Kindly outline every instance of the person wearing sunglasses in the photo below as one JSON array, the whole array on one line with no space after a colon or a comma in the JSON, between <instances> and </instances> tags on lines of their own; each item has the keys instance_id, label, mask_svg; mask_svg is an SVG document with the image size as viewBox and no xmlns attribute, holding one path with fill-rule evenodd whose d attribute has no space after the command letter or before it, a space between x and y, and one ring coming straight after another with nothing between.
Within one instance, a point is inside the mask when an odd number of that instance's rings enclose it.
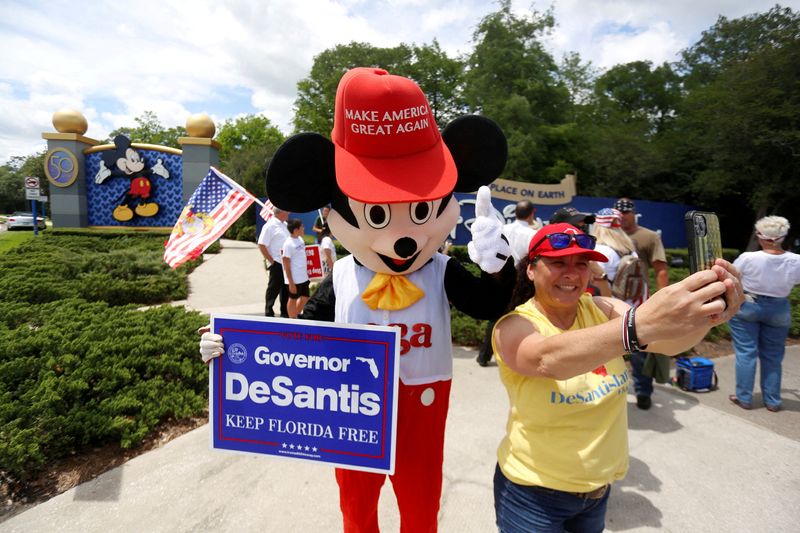
<instances>
[{"instance_id":1,"label":"person wearing sunglasses","mask_svg":"<svg viewBox=\"0 0 800 533\"><path fill-rule=\"evenodd\" d=\"M595 249L595 238L566 223L546 225L530 241L528 256L519 264L517 285L510 306L511 312L499 319L492 336L501 379L508 392L510 407L506 434L498 447L494 486L496 518L499 532L544 531L603 531L611 483L623 478L628 468L627 389L631 378L622 355L644 349L674 356L697 344L712 326L725 322L736 313L744 298L737 268L721 258L713 266L659 291L637 308L619 299L584 293L591 275L589 263L608 259Z\"/></svg>"},{"instance_id":2,"label":"person wearing sunglasses","mask_svg":"<svg viewBox=\"0 0 800 533\"><path fill-rule=\"evenodd\" d=\"M782 404L780 393L785 343L791 324L791 309L788 297L794 286L800 283L800 255L785 251L782 244L790 228L788 219L777 216L768 216L758 220L755 225L755 233L761 250L742 253L733 263L741 270L746 301L739 312L729 323L736 357L736 385L735 394L729 396L729 400L743 409L750 410L753 406L753 392L757 361L760 366L760 386L765 407L770 412L780 411Z\"/></svg>"}]
</instances>

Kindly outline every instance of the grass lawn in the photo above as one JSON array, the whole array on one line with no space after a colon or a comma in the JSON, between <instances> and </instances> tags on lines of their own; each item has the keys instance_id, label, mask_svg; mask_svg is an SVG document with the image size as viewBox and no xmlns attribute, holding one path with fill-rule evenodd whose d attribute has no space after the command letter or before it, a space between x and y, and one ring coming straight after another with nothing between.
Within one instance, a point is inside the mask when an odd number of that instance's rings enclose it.
<instances>
[{"instance_id":1,"label":"grass lawn","mask_svg":"<svg viewBox=\"0 0 800 533\"><path fill-rule=\"evenodd\" d=\"M28 240L34 238L33 231L16 231L15 232L7 231L0 232L0 254L4 253L8 250L11 249Z\"/></svg>"}]
</instances>

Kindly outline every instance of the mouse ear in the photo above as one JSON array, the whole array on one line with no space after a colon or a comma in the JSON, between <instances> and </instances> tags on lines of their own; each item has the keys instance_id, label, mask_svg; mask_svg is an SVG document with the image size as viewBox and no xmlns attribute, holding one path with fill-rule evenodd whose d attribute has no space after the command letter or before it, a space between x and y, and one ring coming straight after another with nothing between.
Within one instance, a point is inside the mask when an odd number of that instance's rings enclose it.
<instances>
[{"instance_id":1,"label":"mouse ear","mask_svg":"<svg viewBox=\"0 0 800 533\"><path fill-rule=\"evenodd\" d=\"M480 186L490 184L501 174L505 166L508 154L508 148L506 138L501 128L493 121L485 117L474 115L466 115L453 120L442 132L442 136L454 159L458 172L458 179L454 191L459 192L475 192Z\"/></svg>"},{"instance_id":2,"label":"mouse ear","mask_svg":"<svg viewBox=\"0 0 800 533\"><path fill-rule=\"evenodd\" d=\"M291 212L302 213L315 210L331 202L336 185L334 147L333 143L323 136L315 133L302 133L289 138L278 149L270 162L266 175L266 189L268 199L279 208Z\"/></svg>"},{"instance_id":3,"label":"mouse ear","mask_svg":"<svg viewBox=\"0 0 800 533\"><path fill-rule=\"evenodd\" d=\"M101 157L107 168L112 169L117 169L117 161L120 157L124 157L127 150L130 146L131 142L129 138L123 134L118 134L114 139L115 148L107 151L104 151Z\"/></svg>"},{"instance_id":4,"label":"mouse ear","mask_svg":"<svg viewBox=\"0 0 800 533\"><path fill-rule=\"evenodd\" d=\"M129 148L131 144L131 140L126 135L122 134L118 134L114 139L114 143L117 149L123 152Z\"/></svg>"}]
</instances>

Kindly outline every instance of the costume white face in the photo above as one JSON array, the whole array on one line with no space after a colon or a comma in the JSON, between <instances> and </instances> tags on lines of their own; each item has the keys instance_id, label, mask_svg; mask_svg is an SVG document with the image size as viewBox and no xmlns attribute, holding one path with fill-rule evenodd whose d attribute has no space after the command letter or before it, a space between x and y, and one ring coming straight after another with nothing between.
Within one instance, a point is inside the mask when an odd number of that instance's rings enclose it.
<instances>
[{"instance_id":1,"label":"costume white face","mask_svg":"<svg viewBox=\"0 0 800 533\"><path fill-rule=\"evenodd\" d=\"M365 204L352 199L347 200L359 227L352 226L335 209L331 209L327 219L332 232L342 244L363 265L376 272L399 275L404 275L418 270L435 254L457 222L460 212L458 201L454 197L450 197L440 214L442 199L426 202L382 204Z\"/></svg>"}]
</instances>

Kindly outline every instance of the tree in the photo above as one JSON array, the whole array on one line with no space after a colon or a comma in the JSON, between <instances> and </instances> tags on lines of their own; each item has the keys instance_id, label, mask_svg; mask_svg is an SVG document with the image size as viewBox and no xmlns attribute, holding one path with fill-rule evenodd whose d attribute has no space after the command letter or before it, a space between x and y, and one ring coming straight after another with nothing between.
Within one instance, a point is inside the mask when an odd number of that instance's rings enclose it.
<instances>
[{"instance_id":1,"label":"tree","mask_svg":"<svg viewBox=\"0 0 800 533\"><path fill-rule=\"evenodd\" d=\"M463 87L464 65L460 60L450 58L440 47L438 42L435 38L431 45L413 46L413 57L412 62L409 66L409 77L416 81L427 97L435 120L441 129L450 121L466 112L466 107L462 94Z\"/></svg>"},{"instance_id":2,"label":"tree","mask_svg":"<svg viewBox=\"0 0 800 533\"><path fill-rule=\"evenodd\" d=\"M580 109L591 102L593 95L595 80L598 75L597 69L592 66L591 62L582 62L579 54L574 51L564 55L557 71L557 78L564 86L567 89L572 109L570 120L576 120L579 114Z\"/></svg>"},{"instance_id":3,"label":"tree","mask_svg":"<svg viewBox=\"0 0 800 533\"><path fill-rule=\"evenodd\" d=\"M269 147L273 153L285 139L283 135L278 128L274 126L268 118L262 115L247 115L236 119L227 119L218 129L216 140L222 145L220 151L220 159L223 166L227 165L232 159L236 159L238 153L260 147Z\"/></svg>"},{"instance_id":4,"label":"tree","mask_svg":"<svg viewBox=\"0 0 800 533\"><path fill-rule=\"evenodd\" d=\"M778 48L800 39L800 16L789 8L783 8L777 5L765 13L758 13L732 20L720 16L714 26L703 32L701 38L696 44L682 52L682 60L678 66L683 75L686 87L690 89L710 83L729 66L747 60L751 54L760 50Z\"/></svg>"},{"instance_id":5,"label":"tree","mask_svg":"<svg viewBox=\"0 0 800 533\"><path fill-rule=\"evenodd\" d=\"M265 176L270 160L285 138L278 128L271 124L269 119L261 115L249 115L235 119L228 119L218 129L217 140L222 145L220 151L220 160L223 171L250 192L259 197L266 196ZM228 237L235 238L243 227L255 225L255 212L250 208L226 233Z\"/></svg>"},{"instance_id":6,"label":"tree","mask_svg":"<svg viewBox=\"0 0 800 533\"><path fill-rule=\"evenodd\" d=\"M663 132L668 121L674 117L676 107L681 98L680 79L667 62L654 69L650 61L636 61L630 63L614 66L598 78L595 85L595 93L600 101L599 105L610 105L632 120L643 119L650 123L654 133Z\"/></svg>"},{"instance_id":7,"label":"tree","mask_svg":"<svg viewBox=\"0 0 800 533\"><path fill-rule=\"evenodd\" d=\"M293 121L295 132L316 132L328 136L333 128L333 113L336 91L340 79L347 70L356 67L371 67L382 68L394 74L408 77L411 73L410 65L413 52L409 47L403 44L392 48L378 48L366 43L351 42L347 45L338 45L331 49L327 49L315 57L309 76L300 81L297 86L298 92L294 107L295 115Z\"/></svg>"},{"instance_id":8,"label":"tree","mask_svg":"<svg viewBox=\"0 0 800 533\"><path fill-rule=\"evenodd\" d=\"M120 134L127 136L132 142L167 146L180 149L180 145L178 139L187 135L185 128L181 127L165 128L160 122L156 114L151 111L146 111L140 116L135 118L136 127L122 127L115 130L110 133L107 141L112 142L115 137Z\"/></svg>"},{"instance_id":9,"label":"tree","mask_svg":"<svg viewBox=\"0 0 800 533\"><path fill-rule=\"evenodd\" d=\"M30 211L30 201L25 200L24 178L29 176L38 177L40 182L40 190L42 195L48 195L48 182L44 173L43 165L45 152L43 151L26 157L16 156L11 158L8 163L0 166L0 213L8 213L20 210Z\"/></svg>"},{"instance_id":10,"label":"tree","mask_svg":"<svg viewBox=\"0 0 800 533\"><path fill-rule=\"evenodd\" d=\"M471 111L480 113L498 122L505 132L509 143L509 160L502 177L526 181L553 181L563 178L564 160L568 167L573 166L562 150L565 128L553 128L565 124L570 100L570 93L559 77L555 62L540 40L554 25L552 10L544 13L532 11L529 16L520 17L512 13L509 0L502 0L498 11L488 14L479 24L473 36L475 47L467 62L468 68L465 78L464 97Z\"/></svg>"},{"instance_id":11,"label":"tree","mask_svg":"<svg viewBox=\"0 0 800 533\"><path fill-rule=\"evenodd\" d=\"M747 204L755 214L746 220L747 233L754 219L769 214L781 214L792 220L795 228L800 221L795 207L800 199L800 191L796 185L800 182L800 88L797 81L800 77L800 40L775 48L765 48L751 54L747 60L729 66L717 75L714 81L688 95L680 126L686 142L694 144L696 165L693 192L707 203L733 197L738 204Z\"/></svg>"},{"instance_id":12,"label":"tree","mask_svg":"<svg viewBox=\"0 0 800 533\"><path fill-rule=\"evenodd\" d=\"M698 43L683 52L680 67L685 79L684 89L687 93L672 132L680 173L691 177L689 190L698 204L716 208L734 246L744 248L749 239L755 219L768 214L780 214L790 219L795 233L800 219L793 207L798 199L797 181L800 176L798 161L800 154L800 90L797 83L800 73L800 14L777 6L767 12L730 20L720 17L716 24L704 33Z\"/></svg>"}]
</instances>

